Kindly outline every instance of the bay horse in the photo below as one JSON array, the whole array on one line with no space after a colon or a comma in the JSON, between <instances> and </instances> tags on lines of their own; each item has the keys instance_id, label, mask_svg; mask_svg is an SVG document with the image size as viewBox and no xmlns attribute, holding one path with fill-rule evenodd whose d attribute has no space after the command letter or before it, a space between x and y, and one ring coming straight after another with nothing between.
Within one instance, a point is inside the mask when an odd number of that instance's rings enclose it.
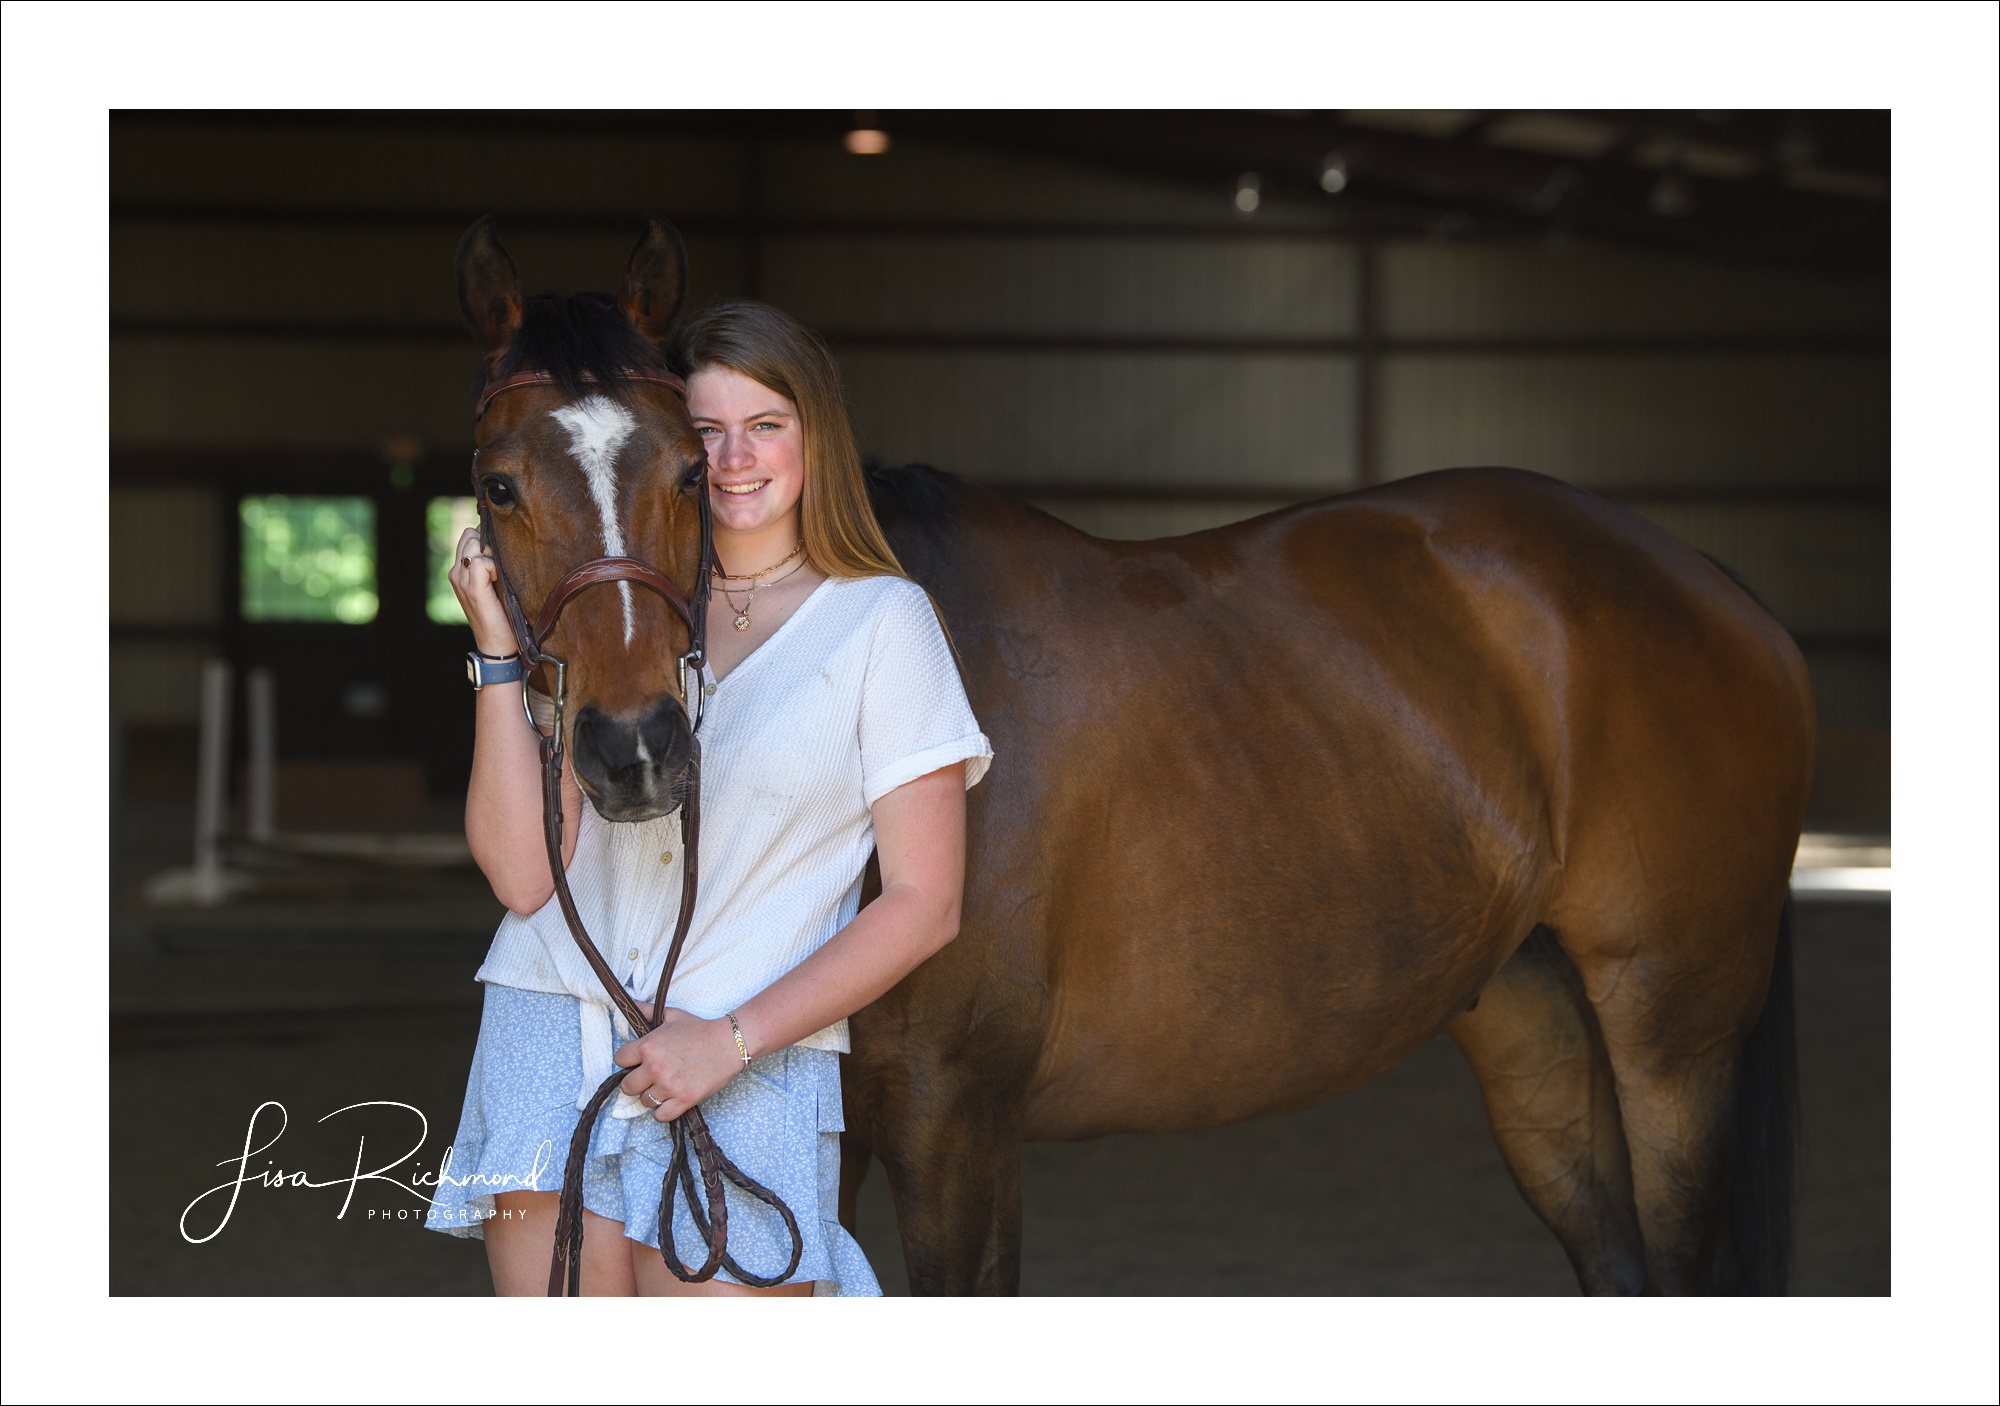
<instances>
[{"instance_id":1,"label":"bay horse","mask_svg":"<svg viewBox=\"0 0 2000 1406\"><path fill-rule=\"evenodd\" d=\"M1019 1287L1022 1142L1209 1127L1315 1105L1376 1078L1447 1032L1474 1068L1503 1160L1591 1293L1783 1292L1790 1226L1793 1048L1788 878L1806 804L1816 727L1805 661L1780 624L1719 567L1639 515L1549 478L1505 469L1431 473L1183 537L1148 542L1100 541L1001 495L920 466L870 472L875 509L901 562L938 603L996 761L968 800L968 867L960 936L851 1022L841 1200L846 1223L871 1159L885 1166L913 1291L1010 1293ZM492 376L542 368L553 381L519 395L481 441L516 506L495 522L527 610L618 527L626 550L680 582L698 558L692 491L701 449L677 400L641 386L626 393L640 429L615 463L615 508L594 501L550 417L635 358L655 360L685 290L685 254L668 225L649 220L618 298L528 299L487 221L460 245L460 296ZM653 819L676 803L688 752L672 661L688 643L668 611L599 590L561 622L578 781L607 820Z\"/></svg>"},{"instance_id":2,"label":"bay horse","mask_svg":"<svg viewBox=\"0 0 2000 1406\"><path fill-rule=\"evenodd\" d=\"M1434 472L1174 539L1101 541L990 491L914 466L873 473L874 503L899 560L938 599L995 762L969 798L969 862L959 937L852 1022L844 1216L872 1154L886 1166L913 1291L1005 1293L1019 1284L1021 1141L1201 1128L1313 1106L1384 1074L1444 1031L1470 1060L1505 1164L1590 1293L1782 1292L1788 1262L1795 1092L1788 888L1812 771L1816 716L1804 657L1781 625L1726 571L1638 514L1549 478L1501 468Z\"/></svg>"}]
</instances>

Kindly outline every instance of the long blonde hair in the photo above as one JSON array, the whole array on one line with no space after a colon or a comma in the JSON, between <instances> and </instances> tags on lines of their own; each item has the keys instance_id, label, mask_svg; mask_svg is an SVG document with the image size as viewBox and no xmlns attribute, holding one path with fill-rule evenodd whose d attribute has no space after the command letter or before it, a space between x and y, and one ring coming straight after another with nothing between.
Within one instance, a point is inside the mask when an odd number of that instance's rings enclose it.
<instances>
[{"instance_id":1,"label":"long blonde hair","mask_svg":"<svg viewBox=\"0 0 2000 1406\"><path fill-rule=\"evenodd\" d=\"M803 439L804 481L800 504L803 544L814 565L827 576L848 578L887 575L909 579L882 532L871 503L834 362L822 340L780 309L757 301L741 300L714 305L680 327L674 340L674 358L684 376L708 367L728 368L787 398L798 408Z\"/></svg>"}]
</instances>

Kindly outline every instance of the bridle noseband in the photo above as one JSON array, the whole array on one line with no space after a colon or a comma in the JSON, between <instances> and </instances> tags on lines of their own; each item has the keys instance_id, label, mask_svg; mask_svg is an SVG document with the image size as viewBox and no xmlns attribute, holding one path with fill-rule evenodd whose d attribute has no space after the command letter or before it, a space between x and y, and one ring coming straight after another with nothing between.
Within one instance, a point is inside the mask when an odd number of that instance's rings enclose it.
<instances>
[{"instance_id":1,"label":"bridle noseband","mask_svg":"<svg viewBox=\"0 0 2000 1406\"><path fill-rule=\"evenodd\" d=\"M691 924L698 887L700 756L699 729L703 713L706 624L714 563L712 512L704 473L697 477L700 548L693 591L683 594L660 571L632 556L594 558L570 570L554 585L531 627L503 563L475 450L472 473L483 543L494 560L501 598L513 627L525 670L544 672L553 706L553 730L542 735L523 688L523 706L541 748L544 836L555 892L570 934L627 1024L642 1035L658 1027L665 1011L668 988ZM689 649L676 661L681 703L689 723L689 753L681 812L683 881L679 915L648 1018L622 986L589 936L568 885L561 853L563 817L560 781L566 719L566 665L543 648L571 599L588 588L614 582L637 583L662 597L688 625ZM697 1104L669 1124L675 1151L663 1180L659 1209L661 1254L669 1270L685 1282L703 1282L722 1268L753 1287L771 1287L789 1278L803 1257L803 1240L795 1215L779 1195L744 1174L718 1147ZM604 1080L588 1102L572 1137L559 1204L548 1290L550 1296L579 1295L583 1236L582 1174L592 1128L603 1106L629 1072L620 1067ZM745 1270L728 1254L725 1180L778 1211L790 1234L793 1248L787 1266L776 1276L762 1277ZM673 1241L673 1194L677 1180L707 1253L702 1266L691 1270L678 1258ZM523 370L487 385L475 403L475 424L499 395L520 387L557 384L554 374ZM664 370L632 366L616 373L618 380L663 385L685 400L684 380ZM708 1205L706 1212L696 1196L687 1146L692 1141Z\"/></svg>"}]
</instances>

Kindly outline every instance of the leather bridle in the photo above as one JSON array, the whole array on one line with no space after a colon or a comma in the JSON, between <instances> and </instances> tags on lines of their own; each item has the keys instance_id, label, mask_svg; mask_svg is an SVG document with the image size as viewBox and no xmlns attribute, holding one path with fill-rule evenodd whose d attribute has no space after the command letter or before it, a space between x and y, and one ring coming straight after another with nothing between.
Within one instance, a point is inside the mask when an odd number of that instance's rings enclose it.
<instances>
[{"instance_id":1,"label":"leather bridle","mask_svg":"<svg viewBox=\"0 0 2000 1406\"><path fill-rule=\"evenodd\" d=\"M693 590L685 595L653 566L628 556L594 558L570 570L555 584L531 626L504 565L475 451L472 470L482 540L494 562L502 600L514 630L525 671L542 673L553 708L553 729L543 735L523 692L524 711L538 736L541 751L544 840L555 893L572 937L620 1013L641 1037L658 1027L666 1009L668 988L692 921L698 886L700 749L706 629L714 556L711 509L704 470L697 477L701 545ZM651 1018L626 991L588 934L570 890L561 853L563 823L561 789L566 701L566 663L544 647L570 601L588 588L616 581L641 585L662 597L688 625L689 649L676 661L681 703L689 723L689 753L681 812L683 879L679 916L655 992ZM786 1281L798 1267L805 1247L796 1217L780 1196L744 1173L719 1149L697 1104L669 1124L675 1150L662 1183L659 1209L661 1254L669 1270L683 1282L704 1282L722 1268L747 1285L766 1288ZM550 1296L579 1295L583 1238L582 1181L590 1134L600 1111L629 1071L620 1067L605 1079L585 1107L571 1140L559 1204L548 1290ZM793 1247L786 1267L774 1277L751 1274L729 1254L725 1180L776 1210L788 1229ZM690 1269L680 1260L673 1242L673 1194L677 1181L707 1252L701 1267ZM497 380L483 388L475 407L475 424L499 395L516 388L557 383L546 371L522 371ZM683 379L663 370L630 366L615 373L620 380L661 385L686 399ZM708 1208L695 1195L691 1142Z\"/></svg>"}]
</instances>

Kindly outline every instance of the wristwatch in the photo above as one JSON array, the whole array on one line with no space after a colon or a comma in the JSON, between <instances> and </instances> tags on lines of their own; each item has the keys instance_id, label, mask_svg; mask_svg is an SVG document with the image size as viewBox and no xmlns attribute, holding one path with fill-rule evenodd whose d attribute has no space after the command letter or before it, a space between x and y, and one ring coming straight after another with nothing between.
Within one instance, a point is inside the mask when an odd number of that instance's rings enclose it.
<instances>
[{"instance_id":1,"label":"wristwatch","mask_svg":"<svg viewBox=\"0 0 2000 1406\"><path fill-rule=\"evenodd\" d=\"M467 676L475 693L489 685L518 681L523 678L525 671L518 652L499 659L484 656L475 650L467 653Z\"/></svg>"}]
</instances>

